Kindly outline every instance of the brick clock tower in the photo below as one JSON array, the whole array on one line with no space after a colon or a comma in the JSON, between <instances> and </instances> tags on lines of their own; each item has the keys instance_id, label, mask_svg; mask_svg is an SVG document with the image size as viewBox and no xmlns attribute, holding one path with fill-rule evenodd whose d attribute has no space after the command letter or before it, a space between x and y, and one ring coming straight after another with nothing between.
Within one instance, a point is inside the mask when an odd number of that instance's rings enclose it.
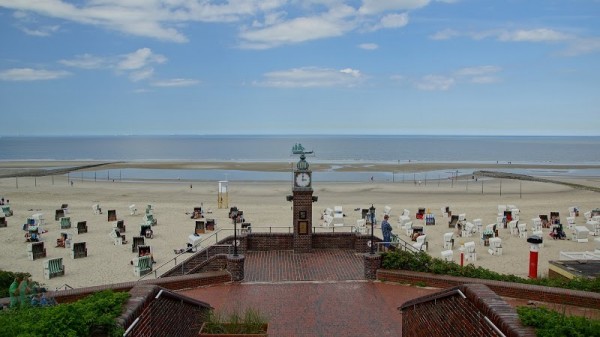
<instances>
[{"instance_id":1,"label":"brick clock tower","mask_svg":"<svg viewBox=\"0 0 600 337\"><path fill-rule=\"evenodd\" d=\"M300 153L300 159L293 174L293 183L292 196L288 196L288 200L293 201L293 225L294 229L293 236L293 247L295 252L302 253L310 252L312 249L312 203L317 200L317 196L313 197L312 180L312 171L309 170L309 165L306 161L305 153L313 153L311 152L304 152L300 144L295 145L294 153ZM296 150L296 146L300 146L301 150Z\"/></svg>"}]
</instances>

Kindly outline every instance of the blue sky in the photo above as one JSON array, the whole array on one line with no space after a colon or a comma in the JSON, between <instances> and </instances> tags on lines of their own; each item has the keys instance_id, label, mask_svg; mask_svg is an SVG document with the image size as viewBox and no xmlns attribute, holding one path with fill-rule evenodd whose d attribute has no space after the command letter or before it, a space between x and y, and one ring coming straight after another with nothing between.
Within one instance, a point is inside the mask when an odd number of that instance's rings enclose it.
<instances>
[{"instance_id":1,"label":"blue sky","mask_svg":"<svg viewBox=\"0 0 600 337\"><path fill-rule=\"evenodd\" d=\"M140 0L0 0L0 135L211 134L343 134L600 135L600 1L452 0Z\"/></svg>"}]
</instances>

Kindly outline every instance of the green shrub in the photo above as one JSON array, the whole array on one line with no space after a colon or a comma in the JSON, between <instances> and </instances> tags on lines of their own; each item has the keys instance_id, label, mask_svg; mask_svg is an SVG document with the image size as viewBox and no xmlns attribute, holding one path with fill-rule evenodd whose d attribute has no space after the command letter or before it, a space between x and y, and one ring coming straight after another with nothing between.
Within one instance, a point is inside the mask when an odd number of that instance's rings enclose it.
<instances>
[{"instance_id":1,"label":"green shrub","mask_svg":"<svg viewBox=\"0 0 600 337\"><path fill-rule=\"evenodd\" d=\"M213 310L210 311L207 317L205 317L206 321L202 333L208 333L241 334L255 334L266 333L264 327L267 323L267 318L258 311L252 308L248 308L242 313L236 310L227 315Z\"/></svg>"},{"instance_id":2,"label":"green shrub","mask_svg":"<svg viewBox=\"0 0 600 337\"><path fill-rule=\"evenodd\" d=\"M31 274L27 273L19 272L13 272L0 270L0 298L9 297L9 288L16 276L25 277L31 277ZM34 288L41 287L39 283L34 281L30 284L30 288Z\"/></svg>"},{"instance_id":3,"label":"green shrub","mask_svg":"<svg viewBox=\"0 0 600 337\"><path fill-rule=\"evenodd\" d=\"M116 325L115 320L122 312L122 306L129 297L129 293L104 291L89 296L76 302L48 307L31 307L20 309L13 309L0 312L0 336L16 336L20 337L47 336L88 336L96 329L104 331L110 336L122 336L124 330Z\"/></svg>"},{"instance_id":4,"label":"green shrub","mask_svg":"<svg viewBox=\"0 0 600 337\"><path fill-rule=\"evenodd\" d=\"M594 320L578 316L566 316L558 312L542 307L533 308L521 306L523 307L517 307L517 312L522 323L527 326L530 326L536 329L536 335L539 337L600 337L600 320Z\"/></svg>"},{"instance_id":5,"label":"green shrub","mask_svg":"<svg viewBox=\"0 0 600 337\"><path fill-rule=\"evenodd\" d=\"M517 276L510 274L501 274L482 267L477 267L472 264L468 264L462 267L454 262L450 262L435 258L431 258L427 253L423 252L414 253L406 251L397 250L382 254L382 268L392 270L397 269L432 273L436 274L492 280L530 284L594 292L600 293L600 278L591 279L583 278L576 278L569 280L546 278L530 279Z\"/></svg>"}]
</instances>

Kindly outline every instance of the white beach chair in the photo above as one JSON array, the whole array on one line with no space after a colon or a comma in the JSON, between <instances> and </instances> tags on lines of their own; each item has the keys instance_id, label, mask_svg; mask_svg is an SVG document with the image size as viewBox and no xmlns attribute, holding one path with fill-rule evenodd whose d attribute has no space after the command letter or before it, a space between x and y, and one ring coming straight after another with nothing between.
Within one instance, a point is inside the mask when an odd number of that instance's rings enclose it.
<instances>
[{"instance_id":1,"label":"white beach chair","mask_svg":"<svg viewBox=\"0 0 600 337\"><path fill-rule=\"evenodd\" d=\"M416 241L413 245L414 248L420 251L427 251L427 246L428 244L426 239L427 235L421 235L417 237Z\"/></svg>"},{"instance_id":2,"label":"white beach chair","mask_svg":"<svg viewBox=\"0 0 600 337\"><path fill-rule=\"evenodd\" d=\"M410 219L410 217L404 215L400 215L402 216L399 216L398 224L398 228L400 229L404 229L406 223L411 222Z\"/></svg>"},{"instance_id":3,"label":"white beach chair","mask_svg":"<svg viewBox=\"0 0 600 337\"><path fill-rule=\"evenodd\" d=\"M93 204L92 207L93 213L96 214L101 214L102 212L99 204Z\"/></svg>"},{"instance_id":4,"label":"white beach chair","mask_svg":"<svg viewBox=\"0 0 600 337\"><path fill-rule=\"evenodd\" d=\"M589 230L592 236L599 236L600 234L600 221L592 220L590 220L586 222L586 226Z\"/></svg>"},{"instance_id":5,"label":"white beach chair","mask_svg":"<svg viewBox=\"0 0 600 337\"><path fill-rule=\"evenodd\" d=\"M576 226L573 235L573 241L575 241L581 243L587 243L588 241L589 230L587 227L583 226Z\"/></svg>"},{"instance_id":6,"label":"white beach chair","mask_svg":"<svg viewBox=\"0 0 600 337\"><path fill-rule=\"evenodd\" d=\"M542 221L538 216L537 218L533 218L531 219L533 224L532 227L532 231L541 231L542 229Z\"/></svg>"},{"instance_id":7,"label":"white beach chair","mask_svg":"<svg viewBox=\"0 0 600 337\"><path fill-rule=\"evenodd\" d=\"M344 217L343 210L342 206L336 206L334 207L333 220L333 226L344 226Z\"/></svg>"},{"instance_id":8,"label":"white beach chair","mask_svg":"<svg viewBox=\"0 0 600 337\"><path fill-rule=\"evenodd\" d=\"M490 247L488 250L489 254L498 256L502 255L502 242L501 238L494 237L496 238L490 238L489 241Z\"/></svg>"},{"instance_id":9,"label":"white beach chair","mask_svg":"<svg viewBox=\"0 0 600 337\"><path fill-rule=\"evenodd\" d=\"M579 207L577 206L570 206L568 210L569 210L569 214L571 217L575 217L579 216Z\"/></svg>"},{"instance_id":10,"label":"white beach chair","mask_svg":"<svg viewBox=\"0 0 600 337\"><path fill-rule=\"evenodd\" d=\"M391 207L386 205L384 208L384 215L388 215L388 217L391 213L391 209L392 209Z\"/></svg>"},{"instance_id":11,"label":"white beach chair","mask_svg":"<svg viewBox=\"0 0 600 337\"><path fill-rule=\"evenodd\" d=\"M446 249L452 249L454 244L453 235L455 233L451 232L448 232L443 235L443 248Z\"/></svg>"},{"instance_id":12,"label":"white beach chair","mask_svg":"<svg viewBox=\"0 0 600 337\"><path fill-rule=\"evenodd\" d=\"M454 260L453 255L453 251L451 250L443 250L445 251L441 251L441 256L442 260L449 262L451 262Z\"/></svg>"},{"instance_id":13,"label":"white beach chair","mask_svg":"<svg viewBox=\"0 0 600 337\"><path fill-rule=\"evenodd\" d=\"M473 235L476 231L475 225L473 223L469 222L467 222L463 227L462 233L462 237L472 237Z\"/></svg>"},{"instance_id":14,"label":"white beach chair","mask_svg":"<svg viewBox=\"0 0 600 337\"><path fill-rule=\"evenodd\" d=\"M402 228L403 229L405 230L407 236L410 237L412 236L413 232L413 230L412 225L413 225L412 221L408 221L410 222L405 223Z\"/></svg>"},{"instance_id":15,"label":"white beach chair","mask_svg":"<svg viewBox=\"0 0 600 337\"><path fill-rule=\"evenodd\" d=\"M477 259L477 255L475 251L475 244L474 240L469 242L465 242L464 245L464 251L466 261L468 261L475 262Z\"/></svg>"},{"instance_id":16,"label":"white beach chair","mask_svg":"<svg viewBox=\"0 0 600 337\"><path fill-rule=\"evenodd\" d=\"M131 204L129 207L130 213L130 215L136 215L137 213L137 208L135 204Z\"/></svg>"},{"instance_id":17,"label":"white beach chair","mask_svg":"<svg viewBox=\"0 0 600 337\"><path fill-rule=\"evenodd\" d=\"M410 217L410 210L406 209L404 209L401 215L402 216Z\"/></svg>"},{"instance_id":18,"label":"white beach chair","mask_svg":"<svg viewBox=\"0 0 600 337\"><path fill-rule=\"evenodd\" d=\"M473 220L473 223L476 228L477 232L481 233L483 232L483 228L482 221L480 218Z\"/></svg>"},{"instance_id":19,"label":"white beach chair","mask_svg":"<svg viewBox=\"0 0 600 337\"><path fill-rule=\"evenodd\" d=\"M333 221L333 216L332 216L328 214L324 214L323 217L323 221L322 226L325 227L330 227Z\"/></svg>"},{"instance_id":20,"label":"white beach chair","mask_svg":"<svg viewBox=\"0 0 600 337\"><path fill-rule=\"evenodd\" d=\"M525 223L519 223L517 227L518 227L519 237L522 238L527 238L527 224Z\"/></svg>"},{"instance_id":21,"label":"white beach chair","mask_svg":"<svg viewBox=\"0 0 600 337\"><path fill-rule=\"evenodd\" d=\"M511 235L517 236L519 235L518 226L517 228L518 222L514 220L508 223L508 226L510 230Z\"/></svg>"}]
</instances>

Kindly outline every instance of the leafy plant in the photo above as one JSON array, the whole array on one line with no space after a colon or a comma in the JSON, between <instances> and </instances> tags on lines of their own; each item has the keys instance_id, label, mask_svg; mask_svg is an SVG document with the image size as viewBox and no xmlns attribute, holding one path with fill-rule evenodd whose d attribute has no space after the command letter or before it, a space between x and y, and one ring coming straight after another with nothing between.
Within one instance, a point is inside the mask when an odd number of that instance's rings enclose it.
<instances>
[{"instance_id":1,"label":"leafy plant","mask_svg":"<svg viewBox=\"0 0 600 337\"><path fill-rule=\"evenodd\" d=\"M226 315L221 312L211 310L205 318L206 320L202 332L205 333L241 334L257 334L266 333L265 327L268 319L257 310L252 308L248 308L242 313L236 310Z\"/></svg>"},{"instance_id":2,"label":"leafy plant","mask_svg":"<svg viewBox=\"0 0 600 337\"><path fill-rule=\"evenodd\" d=\"M89 336L96 329L104 330L110 336L122 336L124 330L116 325L115 320L121 313L123 305L129 296L129 293L108 291L96 293L76 302L47 307L31 307L4 311L0 312L0 336L17 336L21 337L48 336Z\"/></svg>"},{"instance_id":3,"label":"leafy plant","mask_svg":"<svg viewBox=\"0 0 600 337\"><path fill-rule=\"evenodd\" d=\"M567 316L562 313L542 307L528 307L522 306L517 308L517 312L522 323L527 326L530 326L536 329L536 335L539 337L596 337L600 336L600 321L578 316Z\"/></svg>"},{"instance_id":4,"label":"leafy plant","mask_svg":"<svg viewBox=\"0 0 600 337\"><path fill-rule=\"evenodd\" d=\"M432 273L437 274L502 281L539 285L562 288L600 293L600 278L591 279L583 278L575 278L570 280L546 278L529 279L510 274L501 274L482 267L476 267L472 263L462 267L454 262L450 262L437 258L433 258L424 252L413 253L406 251L397 250L395 251L383 253L382 262L382 268L391 270L397 269Z\"/></svg>"},{"instance_id":5,"label":"leafy plant","mask_svg":"<svg viewBox=\"0 0 600 337\"><path fill-rule=\"evenodd\" d=\"M10 286L14 280L16 276L25 277L31 277L31 274L24 272L15 272L0 270L0 298L8 297L9 293L8 291ZM34 281L30 284L30 288L38 288L42 286L39 283Z\"/></svg>"}]
</instances>

